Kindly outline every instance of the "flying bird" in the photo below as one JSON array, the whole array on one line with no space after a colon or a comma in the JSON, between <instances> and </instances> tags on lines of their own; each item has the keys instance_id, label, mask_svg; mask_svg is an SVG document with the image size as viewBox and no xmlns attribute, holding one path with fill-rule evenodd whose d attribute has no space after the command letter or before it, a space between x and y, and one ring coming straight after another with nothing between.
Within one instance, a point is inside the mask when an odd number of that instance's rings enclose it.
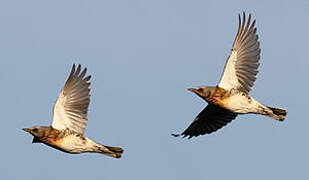
<instances>
[{"instance_id":1,"label":"flying bird","mask_svg":"<svg viewBox=\"0 0 309 180\"><path fill-rule=\"evenodd\" d=\"M83 135L88 121L88 109L90 101L90 75L86 76L87 68L84 68L82 72L80 63L76 69L74 63L71 72L53 108L53 120L51 126L36 126L29 128L23 128L23 130L30 133L33 137L32 143L43 143L64 152L76 154L88 152L97 153L101 153L116 158L120 158L124 150L120 147L106 146L98 143Z\"/></svg>"},{"instance_id":2,"label":"flying bird","mask_svg":"<svg viewBox=\"0 0 309 180\"><path fill-rule=\"evenodd\" d=\"M251 13L246 23L246 17L244 12L241 20L240 13L238 16L239 20L238 31L229 56L226 62L224 70L220 81L218 85L214 87L208 86L202 86L195 88L189 88L188 90L193 92L207 102L208 104L198 115L187 129L182 134L171 134L174 136L179 136L188 137L189 139L200 135L209 134L216 131L234 120L238 114L246 114L251 113L265 115L280 121L284 120L287 113L285 109L274 108L260 103L248 94L249 93L257 77L260 55L260 45L256 31L255 20L251 23Z\"/></svg>"}]
</instances>

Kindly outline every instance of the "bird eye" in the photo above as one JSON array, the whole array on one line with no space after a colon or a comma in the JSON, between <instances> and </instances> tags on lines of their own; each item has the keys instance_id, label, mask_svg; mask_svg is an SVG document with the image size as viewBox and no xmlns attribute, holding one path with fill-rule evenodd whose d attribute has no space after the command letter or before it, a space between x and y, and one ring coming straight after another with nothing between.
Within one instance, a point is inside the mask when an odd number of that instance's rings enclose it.
<instances>
[{"instance_id":1,"label":"bird eye","mask_svg":"<svg viewBox=\"0 0 309 180\"><path fill-rule=\"evenodd\" d=\"M37 127L36 129L35 127L32 131L35 133L39 132L38 131Z\"/></svg>"}]
</instances>

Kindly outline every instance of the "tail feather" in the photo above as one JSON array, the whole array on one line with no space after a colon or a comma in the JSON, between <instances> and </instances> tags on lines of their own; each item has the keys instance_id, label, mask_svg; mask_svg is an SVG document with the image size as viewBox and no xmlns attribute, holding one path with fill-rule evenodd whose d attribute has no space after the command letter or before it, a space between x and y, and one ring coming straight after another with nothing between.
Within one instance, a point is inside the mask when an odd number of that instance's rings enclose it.
<instances>
[{"instance_id":1,"label":"tail feather","mask_svg":"<svg viewBox=\"0 0 309 180\"><path fill-rule=\"evenodd\" d=\"M124 150L120 147L117 147L107 146L99 144L96 144L95 147L94 152L102 153L103 154L116 158L121 158L123 151Z\"/></svg>"},{"instance_id":2,"label":"tail feather","mask_svg":"<svg viewBox=\"0 0 309 180\"><path fill-rule=\"evenodd\" d=\"M113 157L118 158L120 158L124 150L122 149L124 148L119 147L105 146L107 148L112 152L113 152L114 156L113 154Z\"/></svg>"},{"instance_id":3,"label":"tail feather","mask_svg":"<svg viewBox=\"0 0 309 180\"><path fill-rule=\"evenodd\" d=\"M272 112L272 114L267 115L269 116L276 119L280 121L284 121L285 117L287 113L286 110L277 108L269 107L268 107Z\"/></svg>"},{"instance_id":4,"label":"tail feather","mask_svg":"<svg viewBox=\"0 0 309 180\"><path fill-rule=\"evenodd\" d=\"M123 153L123 148L119 147L105 146L106 147L110 150L114 152L121 153Z\"/></svg>"}]
</instances>

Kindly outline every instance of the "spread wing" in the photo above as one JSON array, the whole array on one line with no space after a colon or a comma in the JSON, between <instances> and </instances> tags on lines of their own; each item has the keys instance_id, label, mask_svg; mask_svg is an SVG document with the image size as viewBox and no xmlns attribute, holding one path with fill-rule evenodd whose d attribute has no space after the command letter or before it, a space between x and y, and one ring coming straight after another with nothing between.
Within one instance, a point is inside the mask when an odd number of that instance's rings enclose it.
<instances>
[{"instance_id":1,"label":"spread wing","mask_svg":"<svg viewBox=\"0 0 309 180\"><path fill-rule=\"evenodd\" d=\"M184 137L187 137L187 135L189 139L195 136L195 137L200 135L209 134L216 131L221 128L225 126L234 119L236 118L237 114L232 112L217 105L210 103L202 110L187 129L182 133L180 134ZM176 134L172 134L175 136L179 136L179 134L175 135Z\"/></svg>"},{"instance_id":2,"label":"spread wing","mask_svg":"<svg viewBox=\"0 0 309 180\"><path fill-rule=\"evenodd\" d=\"M239 22L238 31L229 57L225 65L224 71L218 86L225 89L229 90L230 89L235 88L244 92L248 93L251 89L255 82L258 71L260 55L260 44L258 40L258 35L256 34L255 19L250 25L251 17L251 13L246 24L245 12L243 13L243 17L241 21L241 18L239 14Z\"/></svg>"},{"instance_id":3,"label":"spread wing","mask_svg":"<svg viewBox=\"0 0 309 180\"><path fill-rule=\"evenodd\" d=\"M90 81L91 75L85 77L87 70L85 67L81 73L81 65L79 65L75 71L75 64L73 64L72 70L54 106L53 113L53 118L52 127L59 130L63 130L67 128L83 135L85 128L87 124L88 109L90 101Z\"/></svg>"}]
</instances>

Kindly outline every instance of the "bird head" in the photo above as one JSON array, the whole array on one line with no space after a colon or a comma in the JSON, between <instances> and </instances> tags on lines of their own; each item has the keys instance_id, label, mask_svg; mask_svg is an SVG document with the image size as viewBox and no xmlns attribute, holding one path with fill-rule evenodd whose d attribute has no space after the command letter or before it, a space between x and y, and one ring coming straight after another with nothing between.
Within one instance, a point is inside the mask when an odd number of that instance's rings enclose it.
<instances>
[{"instance_id":1,"label":"bird head","mask_svg":"<svg viewBox=\"0 0 309 180\"><path fill-rule=\"evenodd\" d=\"M214 87L200 86L196 88L188 88L189 91L193 92L199 96L203 99L207 101L208 101L208 99L213 93L215 89Z\"/></svg>"},{"instance_id":2,"label":"bird head","mask_svg":"<svg viewBox=\"0 0 309 180\"><path fill-rule=\"evenodd\" d=\"M21 129L27 132L34 136L33 139L32 143L37 143L41 142L40 139L40 137L43 137L44 135L45 134L43 129L39 126L33 126L35 127L27 128L26 128Z\"/></svg>"}]
</instances>

